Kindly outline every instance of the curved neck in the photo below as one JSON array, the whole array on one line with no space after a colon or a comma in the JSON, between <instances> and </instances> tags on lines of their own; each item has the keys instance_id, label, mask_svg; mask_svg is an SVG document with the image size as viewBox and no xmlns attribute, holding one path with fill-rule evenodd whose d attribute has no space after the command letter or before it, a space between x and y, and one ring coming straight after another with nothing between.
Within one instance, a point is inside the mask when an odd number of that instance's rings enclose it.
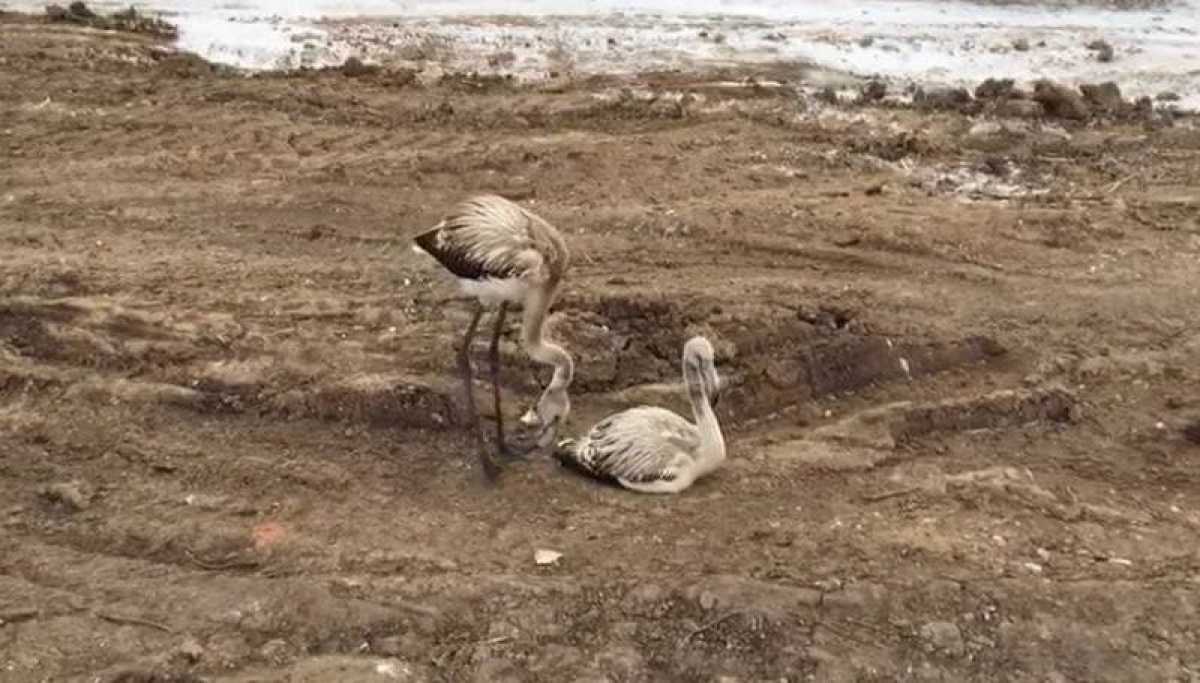
<instances>
[{"instance_id":1,"label":"curved neck","mask_svg":"<svg viewBox=\"0 0 1200 683\"><path fill-rule=\"evenodd\" d=\"M692 406L694 418L700 440L698 452L698 458L704 461L716 462L724 459L726 452L724 439L703 379L699 376L693 377L685 369L684 373L685 381Z\"/></svg>"},{"instance_id":2,"label":"curved neck","mask_svg":"<svg viewBox=\"0 0 1200 683\"><path fill-rule=\"evenodd\" d=\"M546 341L544 337L544 327L548 309L552 300L550 288L537 288L530 295L524 305L522 327L522 344L529 356L537 362L554 367L554 374L545 392L553 390L562 391L572 383L574 374L574 366L571 356L561 346Z\"/></svg>"}]
</instances>

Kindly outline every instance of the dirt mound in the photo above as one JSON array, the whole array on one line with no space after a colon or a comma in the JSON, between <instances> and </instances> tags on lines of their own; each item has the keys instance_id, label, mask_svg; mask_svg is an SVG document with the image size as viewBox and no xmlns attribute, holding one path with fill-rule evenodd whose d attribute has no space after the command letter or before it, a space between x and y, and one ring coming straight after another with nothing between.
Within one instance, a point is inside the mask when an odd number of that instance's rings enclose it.
<instances>
[{"instance_id":1,"label":"dirt mound","mask_svg":"<svg viewBox=\"0 0 1200 683\"><path fill-rule=\"evenodd\" d=\"M48 4L45 9L46 18L52 22L67 22L105 30L112 30L151 35L156 37L174 39L178 34L177 27L159 18L143 15L133 7L107 15L98 14L88 7L84 2L76 1L64 8L60 5Z\"/></svg>"}]
</instances>

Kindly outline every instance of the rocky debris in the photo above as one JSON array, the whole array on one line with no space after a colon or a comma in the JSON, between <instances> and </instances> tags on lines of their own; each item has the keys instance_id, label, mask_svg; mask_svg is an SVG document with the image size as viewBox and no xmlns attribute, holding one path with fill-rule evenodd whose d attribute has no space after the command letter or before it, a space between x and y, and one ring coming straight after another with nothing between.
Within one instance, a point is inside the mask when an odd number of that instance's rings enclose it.
<instances>
[{"instance_id":1,"label":"rocky debris","mask_svg":"<svg viewBox=\"0 0 1200 683\"><path fill-rule=\"evenodd\" d=\"M1037 118L1045 115L1046 111L1043 105L1039 102L1026 99L1010 99L999 102L994 109L996 115L1001 116L1015 118Z\"/></svg>"},{"instance_id":2,"label":"rocky debris","mask_svg":"<svg viewBox=\"0 0 1200 683\"><path fill-rule=\"evenodd\" d=\"M771 42L777 42L781 43L787 41L787 36L780 32L772 32L774 33L769 33L764 36L764 40Z\"/></svg>"},{"instance_id":3,"label":"rocky debris","mask_svg":"<svg viewBox=\"0 0 1200 683\"><path fill-rule=\"evenodd\" d=\"M132 7L128 9L105 16L99 15L88 7L84 2L76 1L64 8L60 5L52 4L46 6L45 13L48 20L52 22L67 22L104 30L122 31L146 34L173 39L177 37L178 31L175 26L158 18L145 16Z\"/></svg>"},{"instance_id":4,"label":"rocky debris","mask_svg":"<svg viewBox=\"0 0 1200 683\"><path fill-rule=\"evenodd\" d=\"M970 93L965 88L957 87L937 87L929 89L919 88L915 91L913 98L914 104L926 109L962 110L970 106L974 101Z\"/></svg>"},{"instance_id":5,"label":"rocky debris","mask_svg":"<svg viewBox=\"0 0 1200 683\"><path fill-rule=\"evenodd\" d=\"M983 159L979 166L980 171L987 174L1001 178L1009 176L1012 172L1012 165L1007 159L997 156L988 156Z\"/></svg>"},{"instance_id":6,"label":"rocky debris","mask_svg":"<svg viewBox=\"0 0 1200 683\"><path fill-rule=\"evenodd\" d=\"M1101 38L1087 43L1086 47L1095 53L1097 61L1105 63L1114 61L1115 53L1111 44Z\"/></svg>"},{"instance_id":7,"label":"rocky debris","mask_svg":"<svg viewBox=\"0 0 1200 683\"><path fill-rule=\"evenodd\" d=\"M48 485L42 489L41 495L51 502L60 505L70 512L77 512L88 508L94 495L89 486L81 482L67 482Z\"/></svg>"},{"instance_id":8,"label":"rocky debris","mask_svg":"<svg viewBox=\"0 0 1200 683\"><path fill-rule=\"evenodd\" d=\"M874 42L875 38L872 36L865 36L858 41L858 45L863 48L868 48L872 46Z\"/></svg>"},{"instance_id":9,"label":"rocky debris","mask_svg":"<svg viewBox=\"0 0 1200 683\"><path fill-rule=\"evenodd\" d=\"M996 78L987 78L975 88L974 94L977 99L993 99L1026 98L1027 94L1017 88L1013 79L1009 78L998 79Z\"/></svg>"},{"instance_id":10,"label":"rocky debris","mask_svg":"<svg viewBox=\"0 0 1200 683\"><path fill-rule=\"evenodd\" d=\"M1080 91L1084 99L1094 111L1112 114L1118 114L1127 110L1129 106L1122 96L1119 86L1114 82L1109 81L1097 84L1084 84L1080 86Z\"/></svg>"},{"instance_id":11,"label":"rocky debris","mask_svg":"<svg viewBox=\"0 0 1200 683\"><path fill-rule=\"evenodd\" d=\"M883 99L887 94L887 87L885 83L879 80L872 80L863 86L861 93L861 101L865 103L876 102Z\"/></svg>"},{"instance_id":12,"label":"rocky debris","mask_svg":"<svg viewBox=\"0 0 1200 683\"><path fill-rule=\"evenodd\" d=\"M1012 44L1013 49L1019 52L1026 52L1030 50L1030 44L1028 40L1024 38L1019 38L1014 40Z\"/></svg>"},{"instance_id":13,"label":"rocky debris","mask_svg":"<svg viewBox=\"0 0 1200 683\"><path fill-rule=\"evenodd\" d=\"M282 639L272 639L263 644L259 650L259 655L267 661L276 664L284 663L291 660L293 656L293 649L287 641Z\"/></svg>"},{"instance_id":14,"label":"rocky debris","mask_svg":"<svg viewBox=\"0 0 1200 683\"><path fill-rule=\"evenodd\" d=\"M960 629L954 624L950 622L939 621L925 624L920 628L920 635L925 644L927 650L953 656L962 656L965 652L965 643Z\"/></svg>"},{"instance_id":15,"label":"rocky debris","mask_svg":"<svg viewBox=\"0 0 1200 683\"><path fill-rule=\"evenodd\" d=\"M1158 94L1155 98L1157 101L1164 102L1177 102L1182 99L1180 95L1173 91L1165 91Z\"/></svg>"},{"instance_id":16,"label":"rocky debris","mask_svg":"<svg viewBox=\"0 0 1200 683\"><path fill-rule=\"evenodd\" d=\"M339 68L340 72L344 75L352 78L370 75L377 73L381 68L377 65L371 65L365 64L360 58L353 56L349 56Z\"/></svg>"},{"instance_id":17,"label":"rocky debris","mask_svg":"<svg viewBox=\"0 0 1200 683\"><path fill-rule=\"evenodd\" d=\"M708 605L725 610L745 611L767 621L782 620L789 611L818 607L822 602L823 596L821 591L812 588L783 585L739 576L718 574L705 577L684 589L684 597L702 606Z\"/></svg>"},{"instance_id":18,"label":"rocky debris","mask_svg":"<svg viewBox=\"0 0 1200 683\"><path fill-rule=\"evenodd\" d=\"M1092 112L1082 95L1067 87L1049 80L1040 80L1035 83L1033 99L1042 105L1049 116L1074 120L1086 120L1091 116Z\"/></svg>"}]
</instances>

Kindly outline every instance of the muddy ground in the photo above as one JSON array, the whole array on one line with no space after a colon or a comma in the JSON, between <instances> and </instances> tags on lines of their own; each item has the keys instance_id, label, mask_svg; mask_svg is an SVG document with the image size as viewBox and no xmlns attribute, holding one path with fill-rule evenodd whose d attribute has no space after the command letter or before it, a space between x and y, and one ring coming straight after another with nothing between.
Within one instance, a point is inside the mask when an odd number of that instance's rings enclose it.
<instances>
[{"instance_id":1,"label":"muddy ground","mask_svg":"<svg viewBox=\"0 0 1200 683\"><path fill-rule=\"evenodd\" d=\"M850 103L827 105L787 88L731 87L668 73L622 87L604 79L523 87L455 76L427 84L407 73L324 72L248 78L161 51L152 38L3 15L0 19L0 672L2 681L765 680L1196 681L1200 675L1200 427L1187 431L1199 414L1200 133L1191 120L1045 121ZM502 192L541 213L563 229L576 258L551 328L579 362L571 431L637 399L678 407L679 348L693 332L710 334L732 387L719 406L731 452L727 467L678 497L639 496L576 478L543 455L510 465L497 488L485 487L459 420L451 348L468 315L434 267L410 252L408 238L474 191ZM520 354L514 320L505 338L507 405L514 413L530 404L547 375ZM536 549L561 552L557 564L535 565Z\"/></svg>"}]
</instances>

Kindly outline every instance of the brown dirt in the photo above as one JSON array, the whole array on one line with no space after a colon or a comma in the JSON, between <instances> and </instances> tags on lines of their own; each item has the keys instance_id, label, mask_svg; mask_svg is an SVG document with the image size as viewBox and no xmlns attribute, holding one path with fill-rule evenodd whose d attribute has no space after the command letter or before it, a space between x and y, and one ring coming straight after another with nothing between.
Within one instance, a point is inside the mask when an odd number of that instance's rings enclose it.
<instances>
[{"instance_id":1,"label":"brown dirt","mask_svg":"<svg viewBox=\"0 0 1200 683\"><path fill-rule=\"evenodd\" d=\"M957 113L857 106L831 109L782 90L689 87L697 96L678 102L667 76L620 94L601 80L524 89L464 77L422 86L409 74L324 72L248 78L162 51L151 39L4 14L0 23L0 415L0 678L6 681L710 680L1185 681L1200 677L1200 455L1193 436L1199 407L1200 133L1188 119L1165 128L1010 121L988 127ZM576 259L552 326L580 362L571 430L635 399L679 406L677 355L688 334L708 333L733 384L720 406L731 449L728 467L676 498L639 496L572 477L543 455L510 466L497 489L484 487L459 421L450 347L466 319L436 270L409 251L407 239L475 190L516 196L564 229ZM513 412L528 405L547 376L522 357L508 328L504 382ZM556 565L535 566L537 548L563 553Z\"/></svg>"}]
</instances>

